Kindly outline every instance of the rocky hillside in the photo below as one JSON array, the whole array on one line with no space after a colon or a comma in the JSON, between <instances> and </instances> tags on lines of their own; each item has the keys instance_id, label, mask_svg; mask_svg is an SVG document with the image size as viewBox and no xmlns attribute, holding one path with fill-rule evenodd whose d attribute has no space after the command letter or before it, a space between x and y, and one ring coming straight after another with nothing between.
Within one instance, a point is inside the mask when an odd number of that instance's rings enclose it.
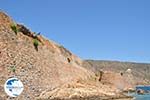
<instances>
[{"instance_id":1,"label":"rocky hillside","mask_svg":"<svg viewBox=\"0 0 150 100\"><path fill-rule=\"evenodd\" d=\"M70 100L74 98L78 99L85 98L99 98L110 99L111 98L126 97L121 94L119 89L114 86L110 84L105 84L101 79L109 82L116 73L110 74L104 76L102 72L96 75L92 69L91 63L85 64L86 63L70 52L62 46L52 41L45 38L41 35L33 32L24 25L15 22L6 14L0 11L0 74L0 100L38 100L36 99L43 100L54 100L63 99ZM6 80L11 77L17 77L23 82L24 86L24 90L22 94L16 98L12 98L8 97L4 91L3 86ZM102 68L98 66L98 71Z\"/></svg>"},{"instance_id":2,"label":"rocky hillside","mask_svg":"<svg viewBox=\"0 0 150 100\"><path fill-rule=\"evenodd\" d=\"M98 73L102 72L103 74L101 81L114 84L115 85L118 87L122 87L122 88L127 86L126 82L127 83L133 86L130 87L134 87L136 85L149 85L150 83L150 64L135 63L127 62L110 61L90 60L86 60L85 62L84 60L83 66L87 69L92 71L97 74ZM109 77L112 76L113 78ZM118 84L119 83L121 84Z\"/></svg>"},{"instance_id":3,"label":"rocky hillside","mask_svg":"<svg viewBox=\"0 0 150 100\"><path fill-rule=\"evenodd\" d=\"M55 43L44 38L40 35L37 35L24 26L25 25L17 24L15 26L15 22L3 12L0 12L0 74L0 98L7 98L4 91L3 90L3 85L6 80L10 77L14 76L19 78L23 83L25 87L25 89L23 93L20 97L25 99L24 100L30 99L34 97L38 97L42 91L50 90L54 89L59 86L70 82L76 81L80 79L85 79L92 73L90 73L85 69L80 66L82 62L78 57L71 53L66 49L62 46ZM36 50L34 43L36 38L38 45L37 49ZM12 27L16 27L18 31L16 34L15 30L16 29L12 29ZM23 100L24 99L19 99L19 100Z\"/></svg>"}]
</instances>

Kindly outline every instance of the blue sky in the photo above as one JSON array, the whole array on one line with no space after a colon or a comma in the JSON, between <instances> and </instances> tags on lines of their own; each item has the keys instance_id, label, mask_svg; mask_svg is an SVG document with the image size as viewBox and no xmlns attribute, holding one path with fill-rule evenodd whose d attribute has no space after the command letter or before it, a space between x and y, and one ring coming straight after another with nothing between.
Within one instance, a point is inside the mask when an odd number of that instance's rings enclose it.
<instances>
[{"instance_id":1,"label":"blue sky","mask_svg":"<svg viewBox=\"0 0 150 100\"><path fill-rule=\"evenodd\" d=\"M146 62L150 63L150 5L150 0L1 0L0 7L3 11L7 12L14 20L20 23L24 23L27 26L33 31L37 32L41 32L44 36L61 44L68 49L83 59L111 60L127 61L142 62Z\"/></svg>"}]
</instances>

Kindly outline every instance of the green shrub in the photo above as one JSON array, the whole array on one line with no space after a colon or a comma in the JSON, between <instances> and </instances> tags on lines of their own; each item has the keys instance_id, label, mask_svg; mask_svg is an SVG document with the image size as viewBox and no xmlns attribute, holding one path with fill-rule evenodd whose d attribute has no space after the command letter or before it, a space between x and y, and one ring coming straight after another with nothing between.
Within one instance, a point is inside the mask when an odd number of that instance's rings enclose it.
<instances>
[{"instance_id":1,"label":"green shrub","mask_svg":"<svg viewBox=\"0 0 150 100\"><path fill-rule=\"evenodd\" d=\"M34 39L33 42L33 44L36 50L38 51L38 49L39 43L37 39Z\"/></svg>"},{"instance_id":2,"label":"green shrub","mask_svg":"<svg viewBox=\"0 0 150 100\"><path fill-rule=\"evenodd\" d=\"M19 29L18 29L16 24L14 22L11 26L11 29L15 32L16 36L19 31Z\"/></svg>"},{"instance_id":3,"label":"green shrub","mask_svg":"<svg viewBox=\"0 0 150 100\"><path fill-rule=\"evenodd\" d=\"M10 71L15 73L16 71L16 66L10 66Z\"/></svg>"}]
</instances>

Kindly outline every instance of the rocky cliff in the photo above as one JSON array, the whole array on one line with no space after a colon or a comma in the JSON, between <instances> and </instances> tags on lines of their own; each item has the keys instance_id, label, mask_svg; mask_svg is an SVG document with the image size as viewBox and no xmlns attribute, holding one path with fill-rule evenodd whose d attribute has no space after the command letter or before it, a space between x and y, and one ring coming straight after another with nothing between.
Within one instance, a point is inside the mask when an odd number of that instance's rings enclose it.
<instances>
[{"instance_id":1,"label":"rocky cliff","mask_svg":"<svg viewBox=\"0 0 150 100\"><path fill-rule=\"evenodd\" d=\"M21 97L19 98L24 98L24 100L31 99L31 98L39 96L42 91L50 90L60 86L61 85L66 84L70 82L76 81L80 79L84 79L88 77L90 74L87 70L81 67L82 62L78 57L71 53L66 49L64 47L44 38L40 35L39 34L36 38L38 41L38 51L35 49L34 44L34 38L35 40L34 34L36 34L32 32L23 25L17 24L16 26L19 30L17 34L14 31L11 27L15 22L3 12L0 12L0 74L0 81L1 89L0 93L1 98L6 98L6 96L2 88L4 83L9 77L13 77L14 76L19 78L23 83L25 87L25 89ZM12 68L15 71L11 71Z\"/></svg>"},{"instance_id":2,"label":"rocky cliff","mask_svg":"<svg viewBox=\"0 0 150 100\"><path fill-rule=\"evenodd\" d=\"M138 63L127 62L111 61L92 60L85 60L83 64L83 65L86 69L90 70L95 73L98 74L101 72L102 74L101 82L104 83L111 84L118 88L123 89L133 88L137 85L149 85L150 83L150 64Z\"/></svg>"},{"instance_id":3,"label":"rocky cliff","mask_svg":"<svg viewBox=\"0 0 150 100\"><path fill-rule=\"evenodd\" d=\"M103 84L100 79L101 75L95 75L95 72L83 66L84 62L79 58L70 52L62 46L52 41L45 38L41 35L37 34L33 32L24 25L15 22L6 14L0 11L0 74L0 100L38 100L36 99L45 100L49 100L54 99L52 100L65 99L71 99L75 98L77 99L92 98L96 97L97 98L105 98L124 97L116 87L109 84ZM22 94L16 98L12 98L8 97L4 91L3 86L6 80L11 77L17 77L23 82L24 86L24 90ZM105 79L110 76L107 74Z\"/></svg>"}]
</instances>

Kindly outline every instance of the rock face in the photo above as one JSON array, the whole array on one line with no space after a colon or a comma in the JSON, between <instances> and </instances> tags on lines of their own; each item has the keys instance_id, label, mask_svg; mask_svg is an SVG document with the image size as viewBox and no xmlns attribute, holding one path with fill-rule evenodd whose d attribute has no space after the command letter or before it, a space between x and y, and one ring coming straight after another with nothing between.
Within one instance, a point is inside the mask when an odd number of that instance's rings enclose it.
<instances>
[{"instance_id":1,"label":"rock face","mask_svg":"<svg viewBox=\"0 0 150 100\"><path fill-rule=\"evenodd\" d=\"M84 63L82 60L70 52L62 46L52 41L46 39L40 35L36 35L30 30L24 26L16 23L14 28L18 29L18 34L15 33L11 26L15 23L11 18L4 13L0 11L0 74L0 100L38 100L36 99L44 100L48 100L52 99L53 100L64 99L71 100L72 98L81 99L83 100L89 98L97 98L106 97L110 98L119 97L125 97L117 93L119 93L117 86L110 84L105 84L114 81L109 76L117 75L115 73L110 73L102 72L97 76L93 70L86 68L90 65L86 65L86 67L83 67ZM17 77L23 82L24 86L24 90L22 94L16 98L12 98L8 97L4 91L3 86L6 80L11 77ZM35 50L34 43L35 38L38 42L36 44L39 50ZM116 77L115 79L121 80L121 77Z\"/></svg>"},{"instance_id":2,"label":"rock face","mask_svg":"<svg viewBox=\"0 0 150 100\"><path fill-rule=\"evenodd\" d=\"M111 84L118 88L123 89L132 88L136 86L134 85L149 85L150 81L150 64L135 63L125 62L109 61L98 61L90 60L86 60L85 62L84 60L83 66L87 69L93 71L95 73L99 73L100 71L104 72L104 73L102 77L101 82L104 83Z\"/></svg>"},{"instance_id":3,"label":"rock face","mask_svg":"<svg viewBox=\"0 0 150 100\"><path fill-rule=\"evenodd\" d=\"M16 34L14 32L11 28L11 25L14 23L13 20L4 13L0 11L0 74L0 97L3 98L7 98L7 97L3 89L3 85L6 80L10 77L14 76L19 78L23 83L25 87L23 92L21 96L18 97L19 100L34 100L34 97L38 97L42 91L51 90L65 84L83 79L87 79L92 73L81 66L82 60L64 48L64 47L46 39L39 35L38 38L39 40L38 51L35 50L33 43L33 37L32 32L27 31L29 33L25 34L26 31L21 31ZM12 72L10 68L15 67L15 72Z\"/></svg>"}]
</instances>

